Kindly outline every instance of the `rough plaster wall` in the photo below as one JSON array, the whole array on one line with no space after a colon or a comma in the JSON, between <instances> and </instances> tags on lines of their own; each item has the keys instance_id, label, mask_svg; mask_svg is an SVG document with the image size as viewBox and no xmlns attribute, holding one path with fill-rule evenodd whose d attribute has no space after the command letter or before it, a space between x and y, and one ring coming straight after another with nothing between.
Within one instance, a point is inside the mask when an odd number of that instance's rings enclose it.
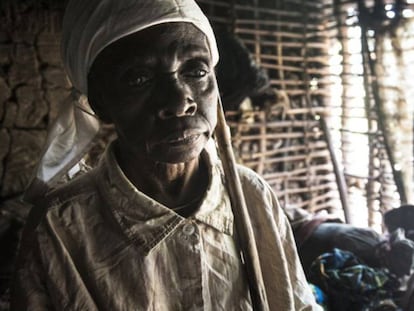
<instances>
[{"instance_id":1,"label":"rough plaster wall","mask_svg":"<svg viewBox=\"0 0 414 311\"><path fill-rule=\"evenodd\" d=\"M0 28L0 191L0 203L3 209L6 202L19 196L27 185L32 175L44 143L48 127L56 116L59 103L68 95L70 87L63 70L60 58L60 32L61 10L31 9L26 6L22 12L13 11Z\"/></svg>"},{"instance_id":2,"label":"rough plaster wall","mask_svg":"<svg viewBox=\"0 0 414 311\"><path fill-rule=\"evenodd\" d=\"M45 141L48 128L56 117L59 104L70 93L70 87L63 70L60 55L60 27L62 15L62 11L60 2L56 8L49 6L44 7L40 1L26 2L22 0L11 2L7 9L3 8L4 2L0 1L0 233L1 256L0 271L0 311L8 310L9 294L8 286L10 281L15 253L19 234L30 206L21 203L20 197L32 176Z\"/></svg>"}]
</instances>

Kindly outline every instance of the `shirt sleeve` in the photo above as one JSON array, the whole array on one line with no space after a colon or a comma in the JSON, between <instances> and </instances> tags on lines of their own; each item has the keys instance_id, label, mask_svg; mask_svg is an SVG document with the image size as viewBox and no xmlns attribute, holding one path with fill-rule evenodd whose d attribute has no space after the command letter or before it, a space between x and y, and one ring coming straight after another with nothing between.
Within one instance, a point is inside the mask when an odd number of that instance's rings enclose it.
<instances>
[{"instance_id":1,"label":"shirt sleeve","mask_svg":"<svg viewBox=\"0 0 414 311\"><path fill-rule=\"evenodd\" d=\"M282 209L275 193L268 183L260 176L253 171L244 167L240 167L240 172L245 198L253 228L260 262L270 310L280 310L299 311L322 310L322 307L316 303L315 298L307 281L297 252L296 245L292 230L287 217Z\"/></svg>"},{"instance_id":2,"label":"shirt sleeve","mask_svg":"<svg viewBox=\"0 0 414 311\"><path fill-rule=\"evenodd\" d=\"M46 277L47 275L43 264L36 232L29 230L24 230L17 259L15 265L15 272L12 285L11 296L11 311L18 311L31 310L35 311L54 310L47 290L46 281Z\"/></svg>"},{"instance_id":3,"label":"shirt sleeve","mask_svg":"<svg viewBox=\"0 0 414 311\"><path fill-rule=\"evenodd\" d=\"M308 283L297 251L296 244L291 226L287 216L282 209L274 191L268 187L271 194L272 198L275 217L278 221L278 227L280 232L286 259L288 262L288 272L290 277L295 307L295 310L307 311L313 310L318 311L324 309L316 303L315 298Z\"/></svg>"}]
</instances>

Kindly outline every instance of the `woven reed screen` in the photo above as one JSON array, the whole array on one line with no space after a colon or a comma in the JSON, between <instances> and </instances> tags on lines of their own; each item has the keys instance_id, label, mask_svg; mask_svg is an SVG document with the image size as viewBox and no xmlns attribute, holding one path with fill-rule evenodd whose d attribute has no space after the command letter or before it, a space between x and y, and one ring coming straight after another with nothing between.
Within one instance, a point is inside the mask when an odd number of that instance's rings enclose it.
<instances>
[{"instance_id":1,"label":"woven reed screen","mask_svg":"<svg viewBox=\"0 0 414 311\"><path fill-rule=\"evenodd\" d=\"M340 154L348 187L349 204L353 212L354 222L381 230L382 214L389 209L397 207L404 203L412 203L413 193L413 123L412 68L414 56L413 42L414 36L414 4L408 0L369 1L359 0L328 0L326 7L329 28L327 32L330 44L337 54L337 89L336 100L331 102L330 117L331 133L339 139L338 150Z\"/></svg>"},{"instance_id":2,"label":"woven reed screen","mask_svg":"<svg viewBox=\"0 0 414 311\"><path fill-rule=\"evenodd\" d=\"M342 209L338 187L341 183L340 175L335 174L335 161L329 147L329 134L326 130L324 117L326 110L324 103L328 98L327 88L328 82L326 33L324 27L324 5L319 1L297 1L293 0L277 1L218 1L201 0L197 1L215 26L226 27L241 39L250 52L257 65L267 70L272 87L276 90L278 101L271 106L243 114L239 111L227 111L226 115L233 134L233 145L239 162L244 164L261 174L277 192L282 205L301 207L312 211L327 210L331 212L338 212Z\"/></svg>"},{"instance_id":3,"label":"woven reed screen","mask_svg":"<svg viewBox=\"0 0 414 311\"><path fill-rule=\"evenodd\" d=\"M338 101L332 103L330 117L332 132L340 141L339 149L348 187L348 197L350 204L353 223L378 227L381 222L375 215L379 210L379 205L387 204L395 191L395 185L387 155L384 148L382 132L378 129L378 116L369 83L372 79L364 63L362 52L362 40L360 26L358 18L357 1L340 1L332 1L330 8L331 12L330 16L331 26L330 38L333 47L337 43L337 52L339 57L337 64L340 68L338 75L340 85Z\"/></svg>"}]
</instances>

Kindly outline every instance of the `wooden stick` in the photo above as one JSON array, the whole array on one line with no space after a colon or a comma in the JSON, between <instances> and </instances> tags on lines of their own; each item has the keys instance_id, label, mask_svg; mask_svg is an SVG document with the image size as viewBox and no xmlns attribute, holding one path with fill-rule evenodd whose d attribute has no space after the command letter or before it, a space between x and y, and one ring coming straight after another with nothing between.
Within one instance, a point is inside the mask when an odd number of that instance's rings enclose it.
<instances>
[{"instance_id":1,"label":"wooden stick","mask_svg":"<svg viewBox=\"0 0 414 311\"><path fill-rule=\"evenodd\" d=\"M269 307L266 294L255 240L252 226L246 204L241 184L237 170L231 142L231 138L230 131L226 123L220 97L219 96L217 114L218 112L218 119L215 133L219 154L222 161L225 178L230 197L232 209L234 216L236 228L240 246L245 264L253 306L253 310L269 310Z\"/></svg>"},{"instance_id":2,"label":"wooden stick","mask_svg":"<svg viewBox=\"0 0 414 311\"><path fill-rule=\"evenodd\" d=\"M352 220L351 217L351 213L350 208L348 202L348 191L346 182L345 177L341 168L335 152L333 140L325 118L322 115L320 119L320 124L323 132L325 133L324 137L326 141L328 149L332 163L337 183L339 195L343 210L346 223L350 224Z\"/></svg>"}]
</instances>

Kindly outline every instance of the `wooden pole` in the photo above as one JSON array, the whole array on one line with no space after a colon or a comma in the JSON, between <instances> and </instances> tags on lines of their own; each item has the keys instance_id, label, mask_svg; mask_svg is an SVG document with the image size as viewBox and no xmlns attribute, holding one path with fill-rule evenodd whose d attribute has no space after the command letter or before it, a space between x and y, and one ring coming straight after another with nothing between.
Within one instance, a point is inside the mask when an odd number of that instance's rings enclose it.
<instances>
[{"instance_id":1,"label":"wooden pole","mask_svg":"<svg viewBox=\"0 0 414 311\"><path fill-rule=\"evenodd\" d=\"M323 131L325 135L325 138L331 159L336 180L338 188L340 200L342 205L345 221L348 224L352 224L352 218L350 210L348 203L348 193L346 181L343 172L340 168L340 166L335 153L334 149L331 135L324 116L320 116L320 124Z\"/></svg>"},{"instance_id":2,"label":"wooden pole","mask_svg":"<svg viewBox=\"0 0 414 311\"><path fill-rule=\"evenodd\" d=\"M262 273L252 226L246 204L241 184L237 170L231 142L230 130L226 123L223 109L220 97L218 98L218 107L217 111L218 117L215 133L219 154L222 161L225 178L230 197L232 210L234 215L236 229L242 255L246 269L253 306L254 311L268 311L269 307L265 290Z\"/></svg>"},{"instance_id":3,"label":"wooden pole","mask_svg":"<svg viewBox=\"0 0 414 311\"><path fill-rule=\"evenodd\" d=\"M361 31L361 41L362 47L361 47L364 69L364 75L368 80L368 75L371 75L370 84L370 89L365 90L368 97L371 92L374 102L376 111L378 115L378 126L382 133L383 141L385 149L390 165L397 190L400 196L400 200L402 204L407 203L407 196L404 181L401 170L397 170L395 165L396 163L393 151L389 139L389 132L384 123L385 117L383 109L383 104L380 95L380 89L378 84L375 66L375 62L371 55L369 48L367 34L368 29L366 23L360 23ZM360 12L368 12L365 4L362 0L358 0L358 7ZM364 17L360 14L359 19Z\"/></svg>"}]
</instances>

